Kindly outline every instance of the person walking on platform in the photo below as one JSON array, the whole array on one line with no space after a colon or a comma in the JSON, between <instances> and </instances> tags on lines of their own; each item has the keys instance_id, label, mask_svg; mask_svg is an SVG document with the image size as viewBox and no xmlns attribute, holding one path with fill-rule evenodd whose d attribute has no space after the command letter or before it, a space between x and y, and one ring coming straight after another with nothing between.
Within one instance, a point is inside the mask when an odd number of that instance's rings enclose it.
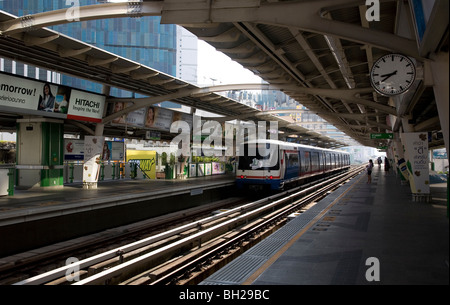
<instances>
[{"instance_id":1,"label":"person walking on platform","mask_svg":"<svg viewBox=\"0 0 450 305\"><path fill-rule=\"evenodd\" d=\"M372 159L371 160L370 158L369 163L366 167L368 179L367 182L367 184L370 184L371 182L371 176L372 170L374 165Z\"/></svg>"},{"instance_id":2,"label":"person walking on platform","mask_svg":"<svg viewBox=\"0 0 450 305\"><path fill-rule=\"evenodd\" d=\"M384 164L385 162L384 168L387 176L388 173L389 175L390 165L389 161L387 157L385 157Z\"/></svg>"},{"instance_id":3,"label":"person walking on platform","mask_svg":"<svg viewBox=\"0 0 450 305\"><path fill-rule=\"evenodd\" d=\"M380 169L381 167L382 161L381 157L378 157L377 162Z\"/></svg>"}]
</instances>

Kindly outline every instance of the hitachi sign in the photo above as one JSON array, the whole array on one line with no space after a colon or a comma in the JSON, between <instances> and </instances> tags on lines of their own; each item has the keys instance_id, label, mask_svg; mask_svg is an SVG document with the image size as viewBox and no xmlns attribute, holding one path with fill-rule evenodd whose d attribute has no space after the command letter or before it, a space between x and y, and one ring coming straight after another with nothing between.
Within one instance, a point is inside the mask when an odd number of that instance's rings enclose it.
<instances>
[{"instance_id":1,"label":"hitachi sign","mask_svg":"<svg viewBox=\"0 0 450 305\"><path fill-rule=\"evenodd\" d=\"M100 108L100 102L96 102L88 100L76 98L75 103L76 105L85 106L92 108Z\"/></svg>"}]
</instances>

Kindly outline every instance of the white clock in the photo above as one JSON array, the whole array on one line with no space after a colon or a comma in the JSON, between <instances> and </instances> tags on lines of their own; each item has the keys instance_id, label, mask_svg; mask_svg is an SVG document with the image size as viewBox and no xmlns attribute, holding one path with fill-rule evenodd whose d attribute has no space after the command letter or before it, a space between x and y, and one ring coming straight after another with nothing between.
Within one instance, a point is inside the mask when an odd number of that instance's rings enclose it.
<instances>
[{"instance_id":1,"label":"white clock","mask_svg":"<svg viewBox=\"0 0 450 305\"><path fill-rule=\"evenodd\" d=\"M410 88L414 81L416 76L416 68L412 60L407 56L400 54L389 54L381 57L375 62L370 72L370 79L372 87L380 94L388 96L392 96L404 93Z\"/></svg>"}]
</instances>

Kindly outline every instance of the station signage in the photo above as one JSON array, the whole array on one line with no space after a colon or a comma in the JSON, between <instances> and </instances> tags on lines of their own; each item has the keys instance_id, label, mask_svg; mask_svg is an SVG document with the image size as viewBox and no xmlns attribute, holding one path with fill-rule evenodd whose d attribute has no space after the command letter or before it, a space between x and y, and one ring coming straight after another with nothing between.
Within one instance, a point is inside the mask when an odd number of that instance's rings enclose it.
<instances>
[{"instance_id":1,"label":"station signage","mask_svg":"<svg viewBox=\"0 0 450 305\"><path fill-rule=\"evenodd\" d=\"M70 87L25 78L2 73L0 73L0 109L11 112L65 119L94 122L101 122L105 103L105 96L74 89Z\"/></svg>"},{"instance_id":2,"label":"station signage","mask_svg":"<svg viewBox=\"0 0 450 305\"><path fill-rule=\"evenodd\" d=\"M393 139L393 133L371 133L370 135L370 139Z\"/></svg>"}]
</instances>

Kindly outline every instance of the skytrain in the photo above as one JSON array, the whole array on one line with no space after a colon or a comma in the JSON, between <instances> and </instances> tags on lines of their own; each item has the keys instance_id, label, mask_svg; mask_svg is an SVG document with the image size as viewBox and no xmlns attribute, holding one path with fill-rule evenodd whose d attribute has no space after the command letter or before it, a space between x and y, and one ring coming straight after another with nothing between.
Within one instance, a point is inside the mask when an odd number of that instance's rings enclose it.
<instances>
[{"instance_id":1,"label":"skytrain","mask_svg":"<svg viewBox=\"0 0 450 305\"><path fill-rule=\"evenodd\" d=\"M236 185L238 189L249 188L256 189L267 188L273 190L281 190L290 186L295 186L311 180L320 176L324 176L330 173L347 169L350 167L350 155L346 152L274 140L258 140L246 142L240 147L236 175Z\"/></svg>"}]
</instances>

